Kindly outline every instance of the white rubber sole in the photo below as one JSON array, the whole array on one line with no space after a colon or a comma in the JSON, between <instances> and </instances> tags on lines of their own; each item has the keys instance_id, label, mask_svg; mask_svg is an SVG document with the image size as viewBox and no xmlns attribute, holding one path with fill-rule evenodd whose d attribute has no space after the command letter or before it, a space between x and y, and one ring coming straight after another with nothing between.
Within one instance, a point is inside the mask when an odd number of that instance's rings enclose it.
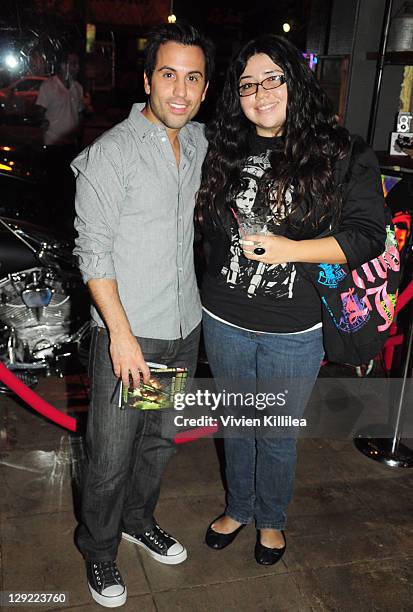
<instances>
[{"instance_id":1,"label":"white rubber sole","mask_svg":"<svg viewBox=\"0 0 413 612\"><path fill-rule=\"evenodd\" d=\"M159 562L163 564L173 565L183 563L187 558L187 551L184 547L182 552L178 554L170 556L161 555L151 550L144 544L135 538L128 534L122 531L122 538L139 546L145 550L152 558Z\"/></svg>"},{"instance_id":2,"label":"white rubber sole","mask_svg":"<svg viewBox=\"0 0 413 612\"><path fill-rule=\"evenodd\" d=\"M104 607L110 608L114 608L119 607L125 604L127 599L127 590L125 586L125 592L121 595L113 597L106 597L100 594L93 589L89 583L88 584L89 590L94 601Z\"/></svg>"}]
</instances>

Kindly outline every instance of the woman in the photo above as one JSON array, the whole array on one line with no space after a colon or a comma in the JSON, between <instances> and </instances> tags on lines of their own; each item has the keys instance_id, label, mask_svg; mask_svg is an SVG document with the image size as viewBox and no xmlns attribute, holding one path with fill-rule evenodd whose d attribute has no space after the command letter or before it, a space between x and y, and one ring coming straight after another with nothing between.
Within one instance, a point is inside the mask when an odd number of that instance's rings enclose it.
<instances>
[{"instance_id":1,"label":"woman","mask_svg":"<svg viewBox=\"0 0 413 612\"><path fill-rule=\"evenodd\" d=\"M208 264L203 283L204 329L206 349L212 373L228 381L247 380L254 382L256 390L272 388L268 381L282 381L290 395L281 414L302 417L324 354L321 319L321 302L314 287L300 272L299 262L340 264L347 263L354 268L380 254L385 244L384 203L377 164L374 155L360 139L354 139L338 124L325 95L295 47L281 37L266 35L253 40L244 46L230 66L215 118L208 130L209 148L204 165L197 207L199 221L205 238ZM245 524L254 520L258 531L254 557L259 564L273 564L280 560L285 550L286 509L292 497L296 452L295 435L243 435L240 431L236 437L227 436L225 440L226 470L228 490L227 505L224 515L212 522L206 533L206 544L219 550L231 543ZM266 232L240 230L240 222L264 222ZM345 185L337 185L345 169L350 167Z\"/></svg>"}]
</instances>

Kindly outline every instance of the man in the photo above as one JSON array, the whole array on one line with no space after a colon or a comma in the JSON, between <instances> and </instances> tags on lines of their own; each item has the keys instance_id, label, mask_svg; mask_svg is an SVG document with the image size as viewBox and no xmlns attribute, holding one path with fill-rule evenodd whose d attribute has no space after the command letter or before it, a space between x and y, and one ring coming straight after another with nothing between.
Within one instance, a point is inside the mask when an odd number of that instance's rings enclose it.
<instances>
[{"instance_id":1,"label":"man","mask_svg":"<svg viewBox=\"0 0 413 612\"><path fill-rule=\"evenodd\" d=\"M44 160L47 172L47 190L45 194L45 198L49 205L50 215L49 221L53 225L55 230L64 231L69 235L73 233L74 206L74 178L70 168L70 163L79 150L82 117L81 113L84 109L84 99L83 88L76 79L79 71L79 59L76 53L63 51L57 61L56 73L43 82L39 90L36 104L43 119L43 141L46 146L44 152Z\"/></svg>"},{"instance_id":2,"label":"man","mask_svg":"<svg viewBox=\"0 0 413 612\"><path fill-rule=\"evenodd\" d=\"M43 82L39 90L36 103L44 119L43 141L45 145L72 146L77 144L81 120L81 114L84 108L83 95L83 88L76 79L79 71L79 59L76 53L69 52L63 52L58 59L56 73Z\"/></svg>"},{"instance_id":3,"label":"man","mask_svg":"<svg viewBox=\"0 0 413 612\"><path fill-rule=\"evenodd\" d=\"M104 606L115 607L126 602L126 589L115 562L121 536L141 547L158 562L169 564L181 563L188 556L184 547L156 524L153 514L159 493L161 475L173 450L172 441L162 436L161 419L159 411L119 410L115 390L119 377L127 387L131 378L135 386L149 378L148 361L189 368L189 375L194 375L198 348L201 312L193 265L193 208L207 145L201 124L191 122L205 97L213 62L211 44L191 26L174 24L160 27L149 36L144 59L144 87L148 97L146 105L135 104L128 119L114 127L74 160L73 167L77 177L76 226L79 235L75 251L94 303L92 314L94 324L90 354L91 402L88 418L87 447L89 461L83 491L81 524L77 533L77 543L86 560L89 587L94 600Z\"/></svg>"}]
</instances>

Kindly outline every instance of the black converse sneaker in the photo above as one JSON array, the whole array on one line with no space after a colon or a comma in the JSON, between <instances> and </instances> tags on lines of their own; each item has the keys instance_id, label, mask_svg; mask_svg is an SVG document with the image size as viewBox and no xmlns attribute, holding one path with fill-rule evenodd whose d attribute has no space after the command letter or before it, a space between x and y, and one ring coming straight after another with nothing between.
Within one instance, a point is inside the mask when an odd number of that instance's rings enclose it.
<instances>
[{"instance_id":1,"label":"black converse sneaker","mask_svg":"<svg viewBox=\"0 0 413 612\"><path fill-rule=\"evenodd\" d=\"M140 546L148 552L151 557L161 563L168 564L178 564L187 559L187 551L178 541L155 524L152 530L140 534L123 532L122 535L123 538Z\"/></svg>"},{"instance_id":2,"label":"black converse sneaker","mask_svg":"<svg viewBox=\"0 0 413 612\"><path fill-rule=\"evenodd\" d=\"M89 589L94 600L99 604L105 607L113 608L121 606L126 603L127 595L127 591L122 578L119 572L115 561L97 561L95 562L86 562L88 583Z\"/></svg>"}]
</instances>

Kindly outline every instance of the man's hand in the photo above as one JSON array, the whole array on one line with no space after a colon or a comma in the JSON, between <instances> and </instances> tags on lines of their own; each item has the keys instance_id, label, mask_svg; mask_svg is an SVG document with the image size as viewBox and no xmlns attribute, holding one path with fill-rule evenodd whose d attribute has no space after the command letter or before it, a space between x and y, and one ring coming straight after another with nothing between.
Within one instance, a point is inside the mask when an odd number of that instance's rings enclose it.
<instances>
[{"instance_id":1,"label":"man's hand","mask_svg":"<svg viewBox=\"0 0 413 612\"><path fill-rule=\"evenodd\" d=\"M144 359L142 351L138 342L133 334L129 332L121 332L110 337L110 354L115 376L122 379L124 387L129 388L130 384L130 380L129 375L131 375L133 387L135 388L139 386L142 378L144 383L149 383L150 371Z\"/></svg>"}]
</instances>

